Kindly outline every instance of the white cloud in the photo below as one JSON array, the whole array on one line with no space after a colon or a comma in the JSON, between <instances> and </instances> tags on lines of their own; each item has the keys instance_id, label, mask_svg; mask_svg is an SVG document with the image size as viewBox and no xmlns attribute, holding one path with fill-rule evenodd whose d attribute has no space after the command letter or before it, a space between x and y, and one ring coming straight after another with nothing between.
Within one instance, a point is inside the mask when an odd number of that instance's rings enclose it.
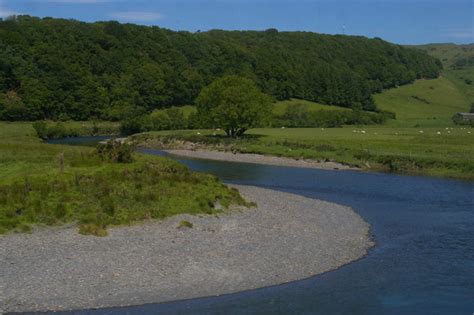
<instances>
[{"instance_id":1,"label":"white cloud","mask_svg":"<svg viewBox=\"0 0 474 315\"><path fill-rule=\"evenodd\" d=\"M113 12L107 15L110 17L113 18L120 20L133 21L143 21L141 22L153 21L158 20L163 18L163 15L157 12L137 11L127 11L123 12Z\"/></svg>"},{"instance_id":2,"label":"white cloud","mask_svg":"<svg viewBox=\"0 0 474 315\"><path fill-rule=\"evenodd\" d=\"M446 34L446 36L457 39L474 39L474 29L468 29L450 29Z\"/></svg>"}]
</instances>

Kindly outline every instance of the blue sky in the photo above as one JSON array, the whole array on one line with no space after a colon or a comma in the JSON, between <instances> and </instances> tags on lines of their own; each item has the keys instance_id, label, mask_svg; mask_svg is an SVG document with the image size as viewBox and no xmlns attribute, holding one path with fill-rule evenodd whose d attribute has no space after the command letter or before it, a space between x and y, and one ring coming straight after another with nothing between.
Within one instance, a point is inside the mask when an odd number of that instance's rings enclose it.
<instances>
[{"instance_id":1,"label":"blue sky","mask_svg":"<svg viewBox=\"0 0 474 315\"><path fill-rule=\"evenodd\" d=\"M154 0L0 0L0 17L16 14L26 14L43 17L47 16L78 19L84 21L113 20L148 25L157 25L175 30L202 31L210 29L250 30L262 30L273 27L282 30L295 30L334 34L340 33L378 37L397 43L408 44L440 42L474 43L474 0L315 0Z\"/></svg>"}]
</instances>

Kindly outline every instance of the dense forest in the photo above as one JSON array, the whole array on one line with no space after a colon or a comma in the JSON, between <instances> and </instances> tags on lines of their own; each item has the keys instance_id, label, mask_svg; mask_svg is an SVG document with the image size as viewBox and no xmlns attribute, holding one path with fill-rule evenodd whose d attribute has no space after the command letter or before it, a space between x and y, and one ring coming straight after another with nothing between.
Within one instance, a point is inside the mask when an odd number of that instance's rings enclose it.
<instances>
[{"instance_id":1,"label":"dense forest","mask_svg":"<svg viewBox=\"0 0 474 315\"><path fill-rule=\"evenodd\" d=\"M0 21L0 119L7 120L67 119L84 120L93 118L109 120L118 120L135 115L141 115L154 109L193 103L202 88L223 75L233 74L253 79L261 90L277 99L297 98L365 110L375 110L372 94L391 87L408 83L418 78L432 78L438 76L441 66L438 60L421 51L392 44L382 40L355 36L325 35L307 32L280 32L274 29L263 31L238 31L178 32L160 28L110 22L87 23L71 20L17 16Z\"/></svg>"}]
</instances>

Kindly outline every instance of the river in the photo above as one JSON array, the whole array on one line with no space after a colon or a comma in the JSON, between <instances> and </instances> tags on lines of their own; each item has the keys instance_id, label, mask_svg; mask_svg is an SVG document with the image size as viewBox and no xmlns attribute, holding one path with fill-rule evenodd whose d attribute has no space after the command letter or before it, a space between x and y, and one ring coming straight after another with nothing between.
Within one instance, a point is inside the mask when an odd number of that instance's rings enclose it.
<instances>
[{"instance_id":1,"label":"river","mask_svg":"<svg viewBox=\"0 0 474 315\"><path fill-rule=\"evenodd\" d=\"M71 313L86 314L138 314L149 313L172 314L474 314L474 183L447 179L349 171L335 171L176 158L194 170L211 173L217 176L227 183L258 186L338 203L352 207L372 226L373 237L377 244L366 257L333 271L304 280L235 294L158 304L108 309L76 311ZM140 149L142 153L164 155L160 150Z\"/></svg>"}]
</instances>

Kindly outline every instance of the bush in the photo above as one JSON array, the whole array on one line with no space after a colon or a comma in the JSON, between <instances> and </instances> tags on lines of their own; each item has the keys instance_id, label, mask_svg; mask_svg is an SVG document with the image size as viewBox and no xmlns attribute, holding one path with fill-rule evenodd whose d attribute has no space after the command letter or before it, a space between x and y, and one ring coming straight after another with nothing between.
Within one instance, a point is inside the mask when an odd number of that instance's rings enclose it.
<instances>
[{"instance_id":1,"label":"bush","mask_svg":"<svg viewBox=\"0 0 474 315\"><path fill-rule=\"evenodd\" d=\"M48 139L48 128L46 122L42 121L38 121L32 124L32 125L36 132L39 138L44 139L44 140Z\"/></svg>"},{"instance_id":2,"label":"bush","mask_svg":"<svg viewBox=\"0 0 474 315\"><path fill-rule=\"evenodd\" d=\"M171 125L171 122L169 117L167 113L162 111L156 111L151 114L150 117L151 122L153 130L159 131L162 130L169 130Z\"/></svg>"},{"instance_id":3,"label":"bush","mask_svg":"<svg viewBox=\"0 0 474 315\"><path fill-rule=\"evenodd\" d=\"M153 124L152 119L148 116L136 116L138 117L133 117L122 121L120 125L120 130L121 134L125 135L129 135L153 130Z\"/></svg>"},{"instance_id":4,"label":"bush","mask_svg":"<svg viewBox=\"0 0 474 315\"><path fill-rule=\"evenodd\" d=\"M169 119L170 124L169 127L170 130L174 130L185 129L187 126L186 120L183 113L180 109L176 108L169 108L171 109L166 109L165 112Z\"/></svg>"},{"instance_id":5,"label":"bush","mask_svg":"<svg viewBox=\"0 0 474 315\"><path fill-rule=\"evenodd\" d=\"M129 163L133 162L133 155L132 157L133 150L132 146L122 142L115 140L110 140L105 143L99 144L96 149L96 152L103 161L111 162L116 163Z\"/></svg>"}]
</instances>

